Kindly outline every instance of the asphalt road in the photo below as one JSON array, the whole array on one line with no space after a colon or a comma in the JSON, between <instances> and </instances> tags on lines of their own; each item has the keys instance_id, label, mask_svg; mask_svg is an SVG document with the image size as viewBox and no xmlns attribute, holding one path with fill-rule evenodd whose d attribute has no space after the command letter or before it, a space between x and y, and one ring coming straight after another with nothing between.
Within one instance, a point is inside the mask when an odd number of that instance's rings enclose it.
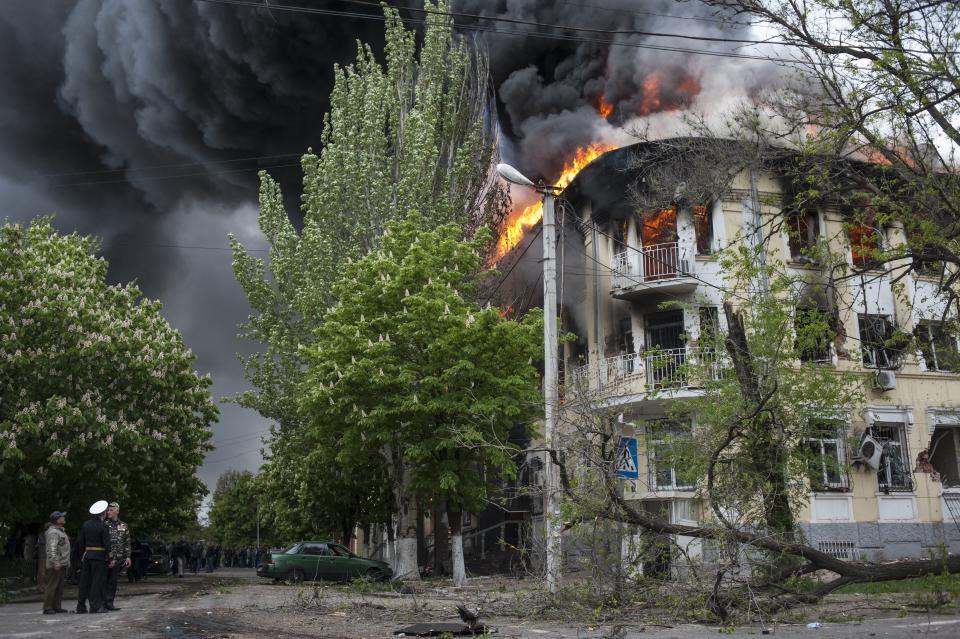
<instances>
[{"instance_id":1,"label":"asphalt road","mask_svg":"<svg viewBox=\"0 0 960 639\"><path fill-rule=\"evenodd\" d=\"M376 595L362 595L359 601L340 600L336 606L310 606L305 597L311 593L311 587L279 586L256 578L251 570L232 569L178 579L163 578L132 586L122 581L117 603L121 611L96 615L42 615L40 600L11 603L0 606L0 637L14 639L53 637L60 638L106 636L129 638L196 639L249 639L267 637L298 639L311 637L372 639L394 637L394 632L417 617L398 595L378 600ZM695 639L720 636L751 637L770 636L791 639L866 637L899 639L960 638L960 616L910 615L900 618L876 619L847 623L825 623L813 629L804 624L776 626L765 630L757 625L737 628L731 632L712 626L686 624L669 628L634 625L587 627L545 621L489 618L483 620L496 628L498 637L522 639ZM63 607L74 609L76 590L67 590ZM444 603L434 610L432 619L443 615ZM390 609L390 602L403 602Z\"/></svg>"}]
</instances>

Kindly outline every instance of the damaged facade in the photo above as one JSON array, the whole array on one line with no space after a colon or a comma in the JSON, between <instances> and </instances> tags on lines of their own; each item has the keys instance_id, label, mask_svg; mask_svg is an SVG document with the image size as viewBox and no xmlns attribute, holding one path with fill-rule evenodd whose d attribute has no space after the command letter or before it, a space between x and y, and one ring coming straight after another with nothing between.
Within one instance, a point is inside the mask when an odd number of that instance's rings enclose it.
<instances>
[{"instance_id":1,"label":"damaged facade","mask_svg":"<svg viewBox=\"0 0 960 639\"><path fill-rule=\"evenodd\" d=\"M624 479L625 496L675 523L694 525L704 517L704 506L695 489L697 481L681 468L657 462L659 441L691 433L696 415L688 422L666 421L668 404L703 392L683 373L686 361L717 358L710 374L723 375L725 367L716 354L697 348L698 335L711 327L726 328L721 303L724 280L716 255L752 227L762 226L782 213L785 197L782 176L766 171L742 171L726 184L719 197L640 215L632 203L630 166L636 147L609 152L584 170L563 194L575 213L577 233L569 232L565 250L582 252L580 269L565 263L565 278L580 278L583 288L562 303L565 320L578 339L563 345L562 364L567 402L573 393L589 393L596 405L619 412L623 436L637 438L636 479ZM837 334L847 337L811 347L802 357L823 366L859 372L864 384L865 409L849 415L824 415L822 436L810 444L826 463L801 480L809 487L809 501L800 511L799 523L810 545L845 559L883 560L929 556L943 548L960 553L960 361L957 341L940 330L945 304L937 294L937 280L918 272L904 278L899 296L890 275L869 272L842 285ZM804 249L824 237L855 266L864 259L859 247L880 241L891 247L906 240L902 227L848 229L849 220L839 208L826 206L787 217L787 225L764 239L766 254L798 273L815 274L821 267L806 257ZM917 336L917 352L894 353L884 343L895 329ZM822 292L813 290L797 299L798 316L831 304ZM865 434L880 446L874 468L855 460L866 451L850 442L866 441ZM668 568L670 556L647 561L643 568L654 573ZM700 540L677 540L693 558L702 552ZM684 308L662 309L666 300L681 302Z\"/></svg>"}]
</instances>

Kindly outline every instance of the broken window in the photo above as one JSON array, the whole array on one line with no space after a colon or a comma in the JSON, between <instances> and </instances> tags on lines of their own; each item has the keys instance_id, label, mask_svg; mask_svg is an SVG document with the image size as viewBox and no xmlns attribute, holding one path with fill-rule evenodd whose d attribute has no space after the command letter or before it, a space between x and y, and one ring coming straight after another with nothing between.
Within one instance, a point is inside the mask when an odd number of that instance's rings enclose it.
<instances>
[{"instance_id":1,"label":"broken window","mask_svg":"<svg viewBox=\"0 0 960 639\"><path fill-rule=\"evenodd\" d=\"M877 477L879 490L886 493L901 491L913 491L913 484L909 453L907 446L905 425L901 423L887 422L876 422L868 430L869 434L881 444L882 450Z\"/></svg>"},{"instance_id":2,"label":"broken window","mask_svg":"<svg viewBox=\"0 0 960 639\"><path fill-rule=\"evenodd\" d=\"M915 332L918 342L927 370L934 371L960 371L960 355L958 355L957 340L946 328L942 322L921 320Z\"/></svg>"},{"instance_id":3,"label":"broken window","mask_svg":"<svg viewBox=\"0 0 960 639\"><path fill-rule=\"evenodd\" d=\"M864 366L883 369L896 368L899 364L900 354L899 350L889 345L895 334L895 328L889 317L883 315L861 314L858 317L858 323L861 343L862 359Z\"/></svg>"},{"instance_id":4,"label":"broken window","mask_svg":"<svg viewBox=\"0 0 960 639\"><path fill-rule=\"evenodd\" d=\"M813 262L812 253L819 236L819 221L816 212L796 211L787 214L785 221L789 238L790 260L798 262Z\"/></svg>"},{"instance_id":5,"label":"broken window","mask_svg":"<svg viewBox=\"0 0 960 639\"><path fill-rule=\"evenodd\" d=\"M644 247L660 244L676 242L678 237L677 232L677 221L676 210L672 208L649 212L645 212L642 217L641 239Z\"/></svg>"},{"instance_id":6,"label":"broken window","mask_svg":"<svg viewBox=\"0 0 960 639\"><path fill-rule=\"evenodd\" d=\"M829 311L815 306L798 306L795 312L794 323L796 338L795 348L801 361L815 363L832 363L831 344L836 335L833 329Z\"/></svg>"},{"instance_id":7,"label":"broken window","mask_svg":"<svg viewBox=\"0 0 960 639\"><path fill-rule=\"evenodd\" d=\"M928 459L934 470L939 474L943 487L948 488L960 488L960 426L956 425L937 426L934 431L929 449Z\"/></svg>"},{"instance_id":8,"label":"broken window","mask_svg":"<svg viewBox=\"0 0 960 639\"><path fill-rule=\"evenodd\" d=\"M713 239L713 227L711 211L713 207L701 205L694 205L692 208L697 254L700 255L708 255L712 253Z\"/></svg>"},{"instance_id":9,"label":"broken window","mask_svg":"<svg viewBox=\"0 0 960 639\"><path fill-rule=\"evenodd\" d=\"M704 344L712 342L715 337L719 335L720 330L719 325L719 316L717 307L709 307L705 306L698 309L699 323L699 341Z\"/></svg>"},{"instance_id":10,"label":"broken window","mask_svg":"<svg viewBox=\"0 0 960 639\"><path fill-rule=\"evenodd\" d=\"M874 216L871 215L863 222L852 225L848 230L848 236L851 248L853 265L860 268L868 268L880 263L879 255L883 242L883 231L874 224Z\"/></svg>"},{"instance_id":11,"label":"broken window","mask_svg":"<svg viewBox=\"0 0 960 639\"><path fill-rule=\"evenodd\" d=\"M808 455L807 460L807 473L811 488L815 492L847 490L849 486L845 460L843 437L845 426L841 423L833 421L821 421L811 424L810 435L805 442Z\"/></svg>"},{"instance_id":12,"label":"broken window","mask_svg":"<svg viewBox=\"0 0 960 639\"><path fill-rule=\"evenodd\" d=\"M690 425L671 421L650 422L648 433L648 455L650 471L650 484L653 490L693 490L697 478L690 472L688 465L682 463L682 451L684 444L689 442L691 437Z\"/></svg>"},{"instance_id":13,"label":"broken window","mask_svg":"<svg viewBox=\"0 0 960 639\"><path fill-rule=\"evenodd\" d=\"M676 310L653 313L646 316L645 330L646 346L648 353L646 357L647 384L654 388L664 387L683 386L685 382L682 368L686 360L686 350L683 310Z\"/></svg>"}]
</instances>

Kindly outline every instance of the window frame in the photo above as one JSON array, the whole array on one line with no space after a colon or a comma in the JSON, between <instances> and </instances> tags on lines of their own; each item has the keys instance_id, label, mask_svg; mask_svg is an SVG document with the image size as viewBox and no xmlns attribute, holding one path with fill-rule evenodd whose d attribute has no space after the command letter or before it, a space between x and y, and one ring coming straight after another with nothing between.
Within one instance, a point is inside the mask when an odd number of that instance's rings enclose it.
<instances>
[{"instance_id":1,"label":"window frame","mask_svg":"<svg viewBox=\"0 0 960 639\"><path fill-rule=\"evenodd\" d=\"M658 469L657 461L657 451L668 445L666 437L657 437L656 435L672 436L676 438L692 438L692 424L688 422L678 422L670 420L658 420L647 423L647 455L649 484L653 492L667 491L686 492L693 492L696 488L696 480L689 484L680 483L676 463L662 469ZM666 470L669 474L670 480L669 485L661 485L659 481L659 475Z\"/></svg>"},{"instance_id":2,"label":"window frame","mask_svg":"<svg viewBox=\"0 0 960 639\"><path fill-rule=\"evenodd\" d=\"M894 336L897 328L891 316L882 314L858 313L857 317L858 323L858 328L862 357L862 363L864 367L882 370L898 369L901 363L901 354L896 350L885 346L886 341ZM881 320L884 324L885 329L882 335L875 335L876 324ZM865 324L865 322L872 322L872 324Z\"/></svg>"},{"instance_id":3,"label":"window frame","mask_svg":"<svg viewBox=\"0 0 960 639\"><path fill-rule=\"evenodd\" d=\"M714 239L715 235L713 225L713 203L707 203L705 204L697 204L690 207L690 212L693 224L695 249L698 256L705 256L714 254Z\"/></svg>"},{"instance_id":4,"label":"window frame","mask_svg":"<svg viewBox=\"0 0 960 639\"><path fill-rule=\"evenodd\" d=\"M815 211L801 210L797 210L786 213L785 224L787 228L788 244L787 248L791 262L808 263L815 263L814 259L808 254L810 249L815 247L821 235L819 214Z\"/></svg>"},{"instance_id":5,"label":"window frame","mask_svg":"<svg viewBox=\"0 0 960 639\"><path fill-rule=\"evenodd\" d=\"M914 492L916 484L913 475L907 435L907 425L902 422L875 421L866 431L884 447L880 459L880 466L876 474L878 491L887 494L894 492ZM894 470L888 462L891 448L896 448L902 470ZM901 483L887 482L888 470L892 479L895 471L906 480ZM884 433L891 433L896 436L890 436Z\"/></svg>"},{"instance_id":6,"label":"window frame","mask_svg":"<svg viewBox=\"0 0 960 639\"><path fill-rule=\"evenodd\" d=\"M851 488L847 470L846 447L844 437L848 427L845 422L833 420L818 420L810 426L812 431L815 429L820 431L820 436L812 436L804 438L804 443L810 448L816 444L816 450L812 450L813 458L808 460L807 477L811 487L811 492L822 493L849 492ZM833 482L830 477L831 469L828 468L828 459L834 460L836 464L835 474L837 479ZM826 447L830 443L834 448L833 453L828 453ZM819 476L816 483L811 475L815 470ZM811 468L812 464L817 463L818 468Z\"/></svg>"},{"instance_id":7,"label":"window frame","mask_svg":"<svg viewBox=\"0 0 960 639\"><path fill-rule=\"evenodd\" d=\"M915 332L926 370L934 372L960 372L960 350L957 339L944 330L944 322L933 320L919 320ZM946 341L946 353L938 357L938 338ZM948 355L952 355L955 362L951 365L942 361L947 359Z\"/></svg>"}]
</instances>

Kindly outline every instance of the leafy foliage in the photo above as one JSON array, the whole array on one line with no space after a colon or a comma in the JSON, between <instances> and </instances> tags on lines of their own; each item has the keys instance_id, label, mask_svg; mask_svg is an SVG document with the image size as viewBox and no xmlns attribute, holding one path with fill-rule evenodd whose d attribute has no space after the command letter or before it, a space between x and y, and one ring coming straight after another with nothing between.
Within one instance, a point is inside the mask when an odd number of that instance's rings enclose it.
<instances>
[{"instance_id":1,"label":"leafy foliage","mask_svg":"<svg viewBox=\"0 0 960 639\"><path fill-rule=\"evenodd\" d=\"M473 241L459 241L460 227L450 224L424 232L418 215L412 214L406 220L390 222L380 249L349 265L334 290L341 302L329 310L312 346L305 348L309 368L304 387L304 409L310 420L309 428L336 453L337 462L350 465L367 463L372 457L390 471L394 492L409 481L409 491L424 500L443 499L470 512L481 508L486 494L486 470L492 469L512 478L515 448L507 443L510 427L527 421L540 404L536 371L530 362L542 352L542 315L532 312L521 322L507 320L494 308L482 309L471 299L486 233Z\"/></svg>"},{"instance_id":2,"label":"leafy foliage","mask_svg":"<svg viewBox=\"0 0 960 639\"><path fill-rule=\"evenodd\" d=\"M342 529L345 520L382 521L387 518L383 500L384 470L374 459L353 455L349 467L337 462L329 440L318 440L304 426L297 405L305 362L301 346L311 345L328 309L340 298L334 286L348 260L358 259L380 244L380 237L389 222L416 210L423 229L453 223L467 237L502 214L506 195L490 175L495 146L494 130L485 117L487 100L485 59L454 39L450 17L442 15L446 2L434 6L442 12L427 13L427 27L419 47L413 32L405 31L396 11L386 6L386 61L378 61L369 47L359 43L355 64L337 69L319 152L303 156L303 229L299 233L289 221L278 184L265 174L261 175L259 224L270 245L269 262L251 257L234 238L234 272L255 313L243 327L243 335L262 344L264 349L243 362L255 390L241 395L237 400L279 424L270 459L261 476L264 492L271 496L269 516L279 531L307 531L319 526Z\"/></svg>"},{"instance_id":3,"label":"leafy foliage","mask_svg":"<svg viewBox=\"0 0 960 639\"><path fill-rule=\"evenodd\" d=\"M210 525L207 533L226 547L243 547L256 544L257 538L257 523L261 501L255 476L249 471L228 470L218 478L209 515ZM260 531L261 544L268 546L273 542L273 536L268 528L261 526Z\"/></svg>"},{"instance_id":4,"label":"leafy foliage","mask_svg":"<svg viewBox=\"0 0 960 639\"><path fill-rule=\"evenodd\" d=\"M107 285L107 261L93 256L98 244L90 237L56 235L50 219L40 217L27 227L8 223L0 227L0 490L0 510L8 521L41 522L55 507L80 516L94 499L117 499L123 505L124 515L137 528L152 530L178 526L192 519L205 489L194 474L209 446L209 425L219 414L209 395L210 380L193 371L194 356L160 313L160 303L143 298L134 285Z\"/></svg>"}]
</instances>

